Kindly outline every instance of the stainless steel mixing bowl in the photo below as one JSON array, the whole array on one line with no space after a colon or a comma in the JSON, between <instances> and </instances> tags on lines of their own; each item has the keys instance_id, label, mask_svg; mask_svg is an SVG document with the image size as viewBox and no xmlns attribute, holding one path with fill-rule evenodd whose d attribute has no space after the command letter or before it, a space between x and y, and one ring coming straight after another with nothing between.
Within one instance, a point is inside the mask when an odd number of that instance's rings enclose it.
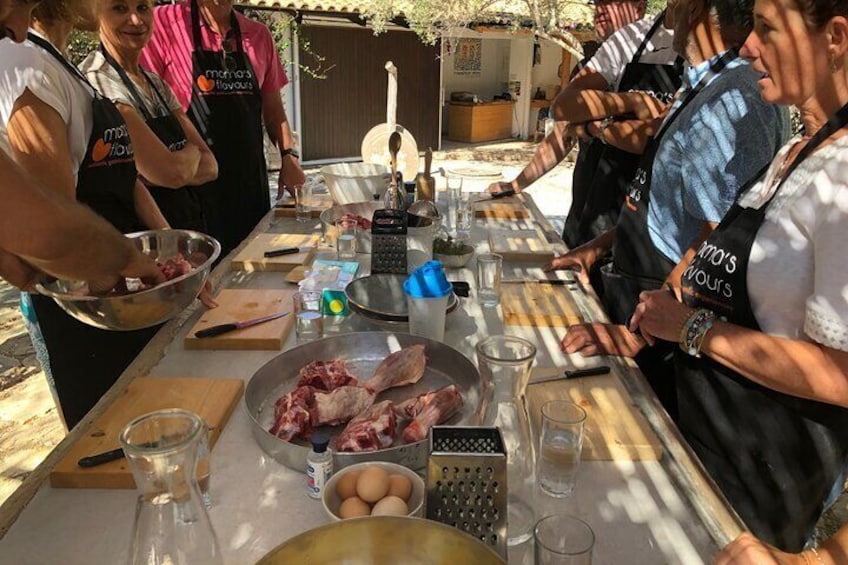
<instances>
[{"instance_id":1,"label":"stainless steel mixing bowl","mask_svg":"<svg viewBox=\"0 0 848 565\"><path fill-rule=\"evenodd\" d=\"M54 299L59 306L76 319L89 325L108 330L129 331L153 326L168 320L182 311L195 299L202 289L213 263L220 254L220 244L212 237L198 231L176 230L155 230L126 234L142 252L161 263L182 254L194 267L191 272L149 289L133 293L96 296L87 295L87 284L82 281L56 280L36 285L38 292Z\"/></svg>"},{"instance_id":2,"label":"stainless steel mixing bowl","mask_svg":"<svg viewBox=\"0 0 848 565\"><path fill-rule=\"evenodd\" d=\"M430 520L408 517L365 517L335 522L303 533L290 539L271 551L259 561L257 565L319 564L324 565L434 565L454 564L501 565L505 563L491 547L455 528Z\"/></svg>"}]
</instances>

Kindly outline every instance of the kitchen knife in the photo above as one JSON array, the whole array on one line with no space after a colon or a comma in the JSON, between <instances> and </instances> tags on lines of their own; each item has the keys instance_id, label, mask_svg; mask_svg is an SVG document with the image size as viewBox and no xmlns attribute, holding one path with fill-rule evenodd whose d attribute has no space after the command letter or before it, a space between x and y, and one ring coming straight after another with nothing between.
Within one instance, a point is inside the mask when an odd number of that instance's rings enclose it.
<instances>
[{"instance_id":1,"label":"kitchen knife","mask_svg":"<svg viewBox=\"0 0 848 565\"><path fill-rule=\"evenodd\" d=\"M78 466L84 468L88 468L92 467L123 458L125 455L122 447L109 451L90 456L84 457L78 460Z\"/></svg>"},{"instance_id":2,"label":"kitchen knife","mask_svg":"<svg viewBox=\"0 0 848 565\"><path fill-rule=\"evenodd\" d=\"M228 332L253 326L283 317L289 314L288 311L283 313L278 313L263 317L245 321L222 324L209 327L195 333L195 337L202 338L217 336Z\"/></svg>"},{"instance_id":3,"label":"kitchen knife","mask_svg":"<svg viewBox=\"0 0 848 565\"><path fill-rule=\"evenodd\" d=\"M296 254L301 252L301 249L298 247L289 247L291 248L286 248L271 250L264 252L264 258L270 258L275 257L292 254Z\"/></svg>"},{"instance_id":4,"label":"kitchen knife","mask_svg":"<svg viewBox=\"0 0 848 565\"><path fill-rule=\"evenodd\" d=\"M610 367L603 365L601 366L591 367L580 369L565 370L563 374L556 374L545 376L531 380L529 384L536 384L550 382L560 380L565 380L586 377L602 375L610 373Z\"/></svg>"},{"instance_id":5,"label":"kitchen knife","mask_svg":"<svg viewBox=\"0 0 848 565\"><path fill-rule=\"evenodd\" d=\"M509 279L507 280L502 280L501 283L504 284L527 283L537 283L558 286L575 285L575 279Z\"/></svg>"}]
</instances>

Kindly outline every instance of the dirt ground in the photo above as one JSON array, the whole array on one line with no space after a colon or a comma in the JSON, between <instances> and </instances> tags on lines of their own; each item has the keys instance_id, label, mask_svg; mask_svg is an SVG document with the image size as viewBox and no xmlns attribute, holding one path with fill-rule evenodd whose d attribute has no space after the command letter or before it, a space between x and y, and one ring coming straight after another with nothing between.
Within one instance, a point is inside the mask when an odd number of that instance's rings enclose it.
<instances>
[{"instance_id":1,"label":"dirt ground","mask_svg":"<svg viewBox=\"0 0 848 565\"><path fill-rule=\"evenodd\" d=\"M19 309L19 293L0 278L0 505L13 492L21 482L65 435L66 431L57 410L46 379L38 364ZM534 145L527 142L503 142L480 146L450 143L434 155L434 169L461 166L498 166L506 179L511 179L530 158ZM532 186L531 191L543 214L552 219L555 225L563 220L570 205L570 163L564 163ZM826 537L848 521L848 495L844 494L819 522L818 537Z\"/></svg>"}]
</instances>

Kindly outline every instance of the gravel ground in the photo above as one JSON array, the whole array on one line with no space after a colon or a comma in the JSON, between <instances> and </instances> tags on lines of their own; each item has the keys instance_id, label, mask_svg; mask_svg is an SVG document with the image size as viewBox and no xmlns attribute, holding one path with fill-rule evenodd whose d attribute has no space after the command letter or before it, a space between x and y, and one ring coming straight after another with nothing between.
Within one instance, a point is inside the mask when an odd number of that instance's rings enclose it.
<instances>
[{"instance_id":1,"label":"gravel ground","mask_svg":"<svg viewBox=\"0 0 848 565\"><path fill-rule=\"evenodd\" d=\"M20 314L18 292L0 279L0 505L44 458L66 433L43 373L37 363L33 349ZM441 151L435 152L433 168L462 169L463 173L476 170L481 173L500 172L505 179L512 179L529 159L535 145L528 142L510 141L479 145L446 142ZM560 228L571 202L571 162L564 162L529 189L542 212ZM819 535L825 537L848 521L848 496L844 494L820 521ZM466 189L484 190L488 181L466 181ZM316 173L315 169L307 169L307 174ZM276 173L270 177L276 182Z\"/></svg>"}]
</instances>

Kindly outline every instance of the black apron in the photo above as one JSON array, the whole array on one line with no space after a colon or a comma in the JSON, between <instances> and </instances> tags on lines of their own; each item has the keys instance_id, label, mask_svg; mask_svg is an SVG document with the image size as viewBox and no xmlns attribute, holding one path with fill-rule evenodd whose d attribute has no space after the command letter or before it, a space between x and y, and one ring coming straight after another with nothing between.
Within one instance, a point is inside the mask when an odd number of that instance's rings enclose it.
<instances>
[{"instance_id":1,"label":"black apron","mask_svg":"<svg viewBox=\"0 0 848 565\"><path fill-rule=\"evenodd\" d=\"M82 323L67 315L52 299L33 293L31 299L49 354L50 367L65 420L70 429L80 421L116 380L157 331L159 327L129 332L114 332L97 329ZM78 201L86 204L124 233L144 229L135 211L133 195L137 175L131 145L123 118L112 102L100 95L77 69L67 62L51 44L40 37L30 34L29 39L63 64L70 73L94 93L92 104L93 126L85 156L77 176L76 196Z\"/></svg>"},{"instance_id":2,"label":"black apron","mask_svg":"<svg viewBox=\"0 0 848 565\"><path fill-rule=\"evenodd\" d=\"M574 171L572 186L572 204L564 226L563 239L570 248L583 244L614 227L624 199L627 185L635 173L640 157L593 139L580 149ZM652 64L639 62L649 42L663 22L664 12L659 14L629 63L625 67L616 92L642 91L651 93L656 97L670 99L680 86L684 60L679 56L673 65Z\"/></svg>"},{"instance_id":3,"label":"black apron","mask_svg":"<svg viewBox=\"0 0 848 565\"><path fill-rule=\"evenodd\" d=\"M835 486L840 486L848 455L848 409L784 394L759 385L730 369L704 356L696 358L678 351L676 362L681 431L737 512L755 535L785 551L799 552L812 533L827 498ZM747 284L747 272L751 249L770 203L794 168L826 138L848 122L848 109L846 105L807 145L790 166L771 198L758 209L742 208L736 203L701 247L683 275L684 300L690 307L707 307L729 322L760 331L751 305Z\"/></svg>"},{"instance_id":4,"label":"black apron","mask_svg":"<svg viewBox=\"0 0 848 565\"><path fill-rule=\"evenodd\" d=\"M166 113L158 117L148 108L133 81L101 44L100 50L106 61L117 73L135 102L142 117L146 124L161 142L173 152L178 151L185 147L187 140L185 133L178 120L170 110L163 96L144 71L142 73L164 109ZM186 186L176 189L145 184L155 200L160 210L172 228L195 230L205 232L206 228L198 194L193 186Z\"/></svg>"},{"instance_id":5,"label":"black apron","mask_svg":"<svg viewBox=\"0 0 848 565\"><path fill-rule=\"evenodd\" d=\"M204 50L201 43L200 16L196 0L191 1L191 20L194 48L192 55L192 94L189 116L211 149L218 162L219 175L217 179L203 186L199 192L208 230L222 245L221 257L240 244L270 209L270 197L263 142L261 95L254 70L243 48L241 32L235 14L231 13L231 27L235 38L236 50L230 53Z\"/></svg>"},{"instance_id":6,"label":"black apron","mask_svg":"<svg viewBox=\"0 0 848 565\"><path fill-rule=\"evenodd\" d=\"M649 140L631 182L617 222L611 263L605 265L600 269L604 293L602 300L612 323L627 325L642 291L660 288L676 264L658 251L651 240L648 225L648 213L653 162L663 136L670 126L715 74L719 73L728 63L737 57L737 51L731 50L715 61L702 79L687 92L679 104L663 123L656 136ZM654 346L644 348L634 359L671 418L676 420L678 413L676 388L674 382L674 359L675 345L667 342L658 342Z\"/></svg>"}]
</instances>

